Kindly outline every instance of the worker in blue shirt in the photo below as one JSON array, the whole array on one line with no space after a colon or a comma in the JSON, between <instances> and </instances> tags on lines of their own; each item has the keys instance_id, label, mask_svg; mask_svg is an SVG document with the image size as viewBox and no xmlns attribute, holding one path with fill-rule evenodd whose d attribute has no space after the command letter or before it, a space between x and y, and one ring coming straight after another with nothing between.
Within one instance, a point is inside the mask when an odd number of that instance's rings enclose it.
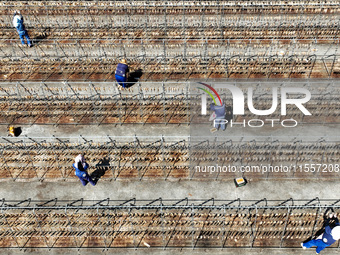
<instances>
[{"instance_id":1,"label":"worker in blue shirt","mask_svg":"<svg viewBox=\"0 0 340 255\"><path fill-rule=\"evenodd\" d=\"M88 182L95 186L96 184L89 175L86 170L87 170L89 166L85 161L84 157L80 154L75 158L75 164L74 162L73 166L75 169L75 174L80 180L83 186L87 185Z\"/></svg>"},{"instance_id":2,"label":"worker in blue shirt","mask_svg":"<svg viewBox=\"0 0 340 255\"><path fill-rule=\"evenodd\" d=\"M316 253L319 254L322 250L336 242L336 241L340 239L340 226L339 221L335 214L330 214L328 219L326 219L325 225L325 229L323 234L317 238L309 241L305 243L301 243L301 245L303 249L310 248L314 246L316 246ZM334 222L331 226L330 222L332 219Z\"/></svg>"},{"instance_id":3,"label":"worker in blue shirt","mask_svg":"<svg viewBox=\"0 0 340 255\"><path fill-rule=\"evenodd\" d=\"M125 88L127 87L126 82L127 82L127 78L129 70L127 63L128 62L124 59L121 59L123 60L119 63L118 64L115 73L115 77L118 84Z\"/></svg>"},{"instance_id":4,"label":"worker in blue shirt","mask_svg":"<svg viewBox=\"0 0 340 255\"><path fill-rule=\"evenodd\" d=\"M213 102L210 106L210 110L214 111L216 115L216 117L214 121L214 126L217 130L220 126L222 130L225 130L226 126L225 115L226 115L225 104L221 105L222 106L216 105L214 105Z\"/></svg>"},{"instance_id":5,"label":"worker in blue shirt","mask_svg":"<svg viewBox=\"0 0 340 255\"><path fill-rule=\"evenodd\" d=\"M25 46L26 46L25 40L24 37L25 37L27 41L27 45L30 47L32 47L32 43L31 42L27 31L23 23L23 18L19 11L15 11L13 19L13 26L16 28L18 33L21 40L22 45Z\"/></svg>"}]
</instances>

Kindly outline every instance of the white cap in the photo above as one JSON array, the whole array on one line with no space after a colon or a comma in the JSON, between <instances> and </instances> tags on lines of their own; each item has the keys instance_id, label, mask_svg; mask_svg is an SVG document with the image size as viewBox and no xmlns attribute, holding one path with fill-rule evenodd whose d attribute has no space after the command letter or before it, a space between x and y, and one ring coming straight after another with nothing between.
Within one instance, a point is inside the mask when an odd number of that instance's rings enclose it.
<instances>
[{"instance_id":1,"label":"white cap","mask_svg":"<svg viewBox=\"0 0 340 255\"><path fill-rule=\"evenodd\" d=\"M340 226L337 226L333 228L331 232L331 234L334 240L339 240L340 238Z\"/></svg>"},{"instance_id":2,"label":"white cap","mask_svg":"<svg viewBox=\"0 0 340 255\"><path fill-rule=\"evenodd\" d=\"M75 163L78 164L76 163L81 162L82 164L85 163L85 159L84 158L80 153L75 159Z\"/></svg>"}]
</instances>

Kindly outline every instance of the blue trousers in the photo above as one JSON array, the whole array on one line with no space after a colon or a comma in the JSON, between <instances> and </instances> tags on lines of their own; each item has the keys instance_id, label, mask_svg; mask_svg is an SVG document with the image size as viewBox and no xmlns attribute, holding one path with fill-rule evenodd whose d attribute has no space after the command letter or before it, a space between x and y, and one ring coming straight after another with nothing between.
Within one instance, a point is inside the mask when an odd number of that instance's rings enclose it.
<instances>
[{"instance_id":1,"label":"blue trousers","mask_svg":"<svg viewBox=\"0 0 340 255\"><path fill-rule=\"evenodd\" d=\"M25 45L25 42L24 37L26 37L27 43L29 45L31 45L31 43L27 30L26 32L26 29L24 33L19 33L19 36L21 40L22 45Z\"/></svg>"},{"instance_id":2,"label":"blue trousers","mask_svg":"<svg viewBox=\"0 0 340 255\"><path fill-rule=\"evenodd\" d=\"M124 89L126 86L126 81L127 81L126 77L121 76L116 74L115 76L117 83L123 87Z\"/></svg>"},{"instance_id":3,"label":"blue trousers","mask_svg":"<svg viewBox=\"0 0 340 255\"><path fill-rule=\"evenodd\" d=\"M214 124L215 124L214 126L217 130L220 126L222 130L225 130L226 128L225 121L225 117L216 117L215 121L214 119Z\"/></svg>"},{"instance_id":4,"label":"blue trousers","mask_svg":"<svg viewBox=\"0 0 340 255\"><path fill-rule=\"evenodd\" d=\"M86 186L88 182L92 185L95 186L96 184L94 183L92 179L87 172L80 172L82 173L77 175L77 176L80 180L83 186Z\"/></svg>"},{"instance_id":5,"label":"blue trousers","mask_svg":"<svg viewBox=\"0 0 340 255\"><path fill-rule=\"evenodd\" d=\"M324 249L329 246L329 245L322 241L322 239L313 239L305 243L303 243L303 246L307 248L312 248L310 247L316 246L316 253L318 254Z\"/></svg>"}]
</instances>

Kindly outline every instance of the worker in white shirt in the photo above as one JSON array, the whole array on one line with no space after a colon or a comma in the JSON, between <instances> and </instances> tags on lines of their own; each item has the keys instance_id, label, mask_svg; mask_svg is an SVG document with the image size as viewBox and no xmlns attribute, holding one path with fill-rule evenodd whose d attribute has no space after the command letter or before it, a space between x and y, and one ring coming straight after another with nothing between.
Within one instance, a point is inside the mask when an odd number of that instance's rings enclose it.
<instances>
[{"instance_id":1,"label":"worker in white shirt","mask_svg":"<svg viewBox=\"0 0 340 255\"><path fill-rule=\"evenodd\" d=\"M26 46L26 43L24 37L25 37L27 41L27 45L30 47L32 47L32 43L31 42L27 31L23 23L23 18L19 11L15 11L13 19L13 26L16 28L20 38L21 42L23 46Z\"/></svg>"}]
</instances>

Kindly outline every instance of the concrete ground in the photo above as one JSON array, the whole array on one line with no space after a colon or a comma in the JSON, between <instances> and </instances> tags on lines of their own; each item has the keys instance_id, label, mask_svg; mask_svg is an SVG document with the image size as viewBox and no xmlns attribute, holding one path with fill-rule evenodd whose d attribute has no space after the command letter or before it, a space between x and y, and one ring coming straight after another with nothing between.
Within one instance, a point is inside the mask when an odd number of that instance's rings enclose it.
<instances>
[{"instance_id":1,"label":"concrete ground","mask_svg":"<svg viewBox=\"0 0 340 255\"><path fill-rule=\"evenodd\" d=\"M66 138L73 137L77 137L81 135L85 137L91 137L110 136L117 136L121 137L126 136L163 136L189 136L189 126L184 124L180 125L166 125L160 124L150 125L148 124L144 125L140 124L136 125L132 124L125 124L123 125L76 125L78 126L70 125L62 125L58 126L46 125L35 125L31 126L27 125L21 127L23 132L22 132L21 136L36 137L50 137L53 135L60 138L61 137ZM7 136L7 130L4 126L0 131L0 135Z\"/></svg>"},{"instance_id":2,"label":"concrete ground","mask_svg":"<svg viewBox=\"0 0 340 255\"><path fill-rule=\"evenodd\" d=\"M21 126L23 132L18 138L25 136L31 137L48 138L54 136L61 138L79 137L81 135L85 137L116 136L135 136L157 137L161 136L186 137L190 135L198 137L226 137L235 140L244 136L251 140L257 137L276 137L280 140L289 141L296 137L300 137L303 141L316 140L321 137L332 137L332 141L338 141L340 136L338 134L340 124L301 124L294 128L288 128L278 127L274 128L268 127L263 129L239 126L227 127L226 131L220 131L213 133L209 131L212 125L200 125L193 128L185 124L171 124L167 125L161 124L124 124L122 125L71 125L61 125L57 126L49 125L25 125ZM0 125L0 136L6 137L8 134L7 127Z\"/></svg>"},{"instance_id":3,"label":"concrete ground","mask_svg":"<svg viewBox=\"0 0 340 255\"><path fill-rule=\"evenodd\" d=\"M318 197L321 199L339 199L340 182L336 181L321 182L318 180L302 180L304 181L290 180L286 181L264 180L254 182L250 181L246 186L236 188L233 181L181 181L171 182L170 181L148 181L126 182L122 181L110 182L100 182L95 186L88 185L84 187L80 183L69 183L65 182L61 183L33 182L26 183L14 182L1 182L0 197L10 200L23 200L27 198L31 198L35 200L48 200L56 198L63 200L76 200L82 198L89 200L102 200L107 198L123 200L132 198L152 200L161 197L164 199L182 199L186 197L193 199L208 199L212 198L219 199L232 200L240 198L242 200L259 200L266 198L269 200L285 200L290 198L297 199L311 199Z\"/></svg>"}]
</instances>

